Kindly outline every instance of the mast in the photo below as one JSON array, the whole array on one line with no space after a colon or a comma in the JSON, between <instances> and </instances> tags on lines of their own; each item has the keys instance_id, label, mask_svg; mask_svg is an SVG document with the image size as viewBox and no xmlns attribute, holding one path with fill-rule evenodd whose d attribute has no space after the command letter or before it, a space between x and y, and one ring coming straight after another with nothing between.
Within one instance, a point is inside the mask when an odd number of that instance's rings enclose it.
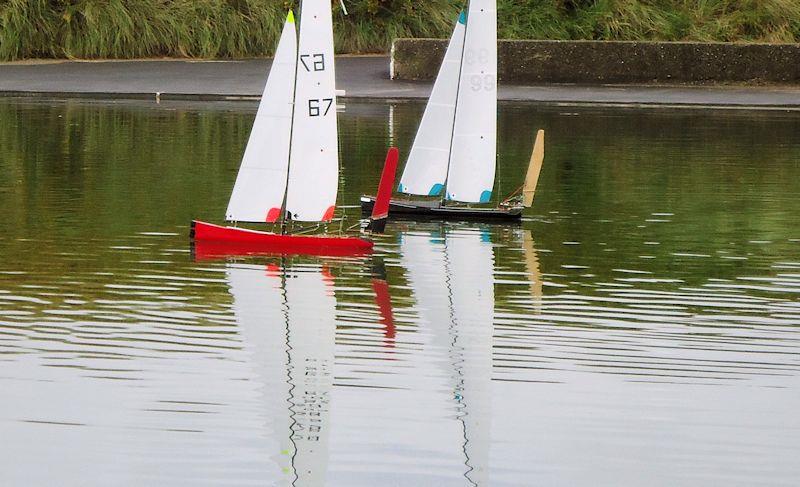
<instances>
[{"instance_id":1,"label":"mast","mask_svg":"<svg viewBox=\"0 0 800 487\"><path fill-rule=\"evenodd\" d=\"M289 150L287 164L287 175L284 187L283 199L281 204L280 227L280 231L281 235L286 235L286 230L287 216L286 205L289 183L288 175L291 167L291 154L292 140L294 133L294 118L296 106L297 74L300 53L298 48L295 55L294 78L294 85L292 91L292 105L289 141ZM299 47L299 30L295 29L295 39ZM299 7L299 11L302 20L302 0L300 0ZM290 9L290 15L294 21L292 10Z\"/></svg>"}]
</instances>

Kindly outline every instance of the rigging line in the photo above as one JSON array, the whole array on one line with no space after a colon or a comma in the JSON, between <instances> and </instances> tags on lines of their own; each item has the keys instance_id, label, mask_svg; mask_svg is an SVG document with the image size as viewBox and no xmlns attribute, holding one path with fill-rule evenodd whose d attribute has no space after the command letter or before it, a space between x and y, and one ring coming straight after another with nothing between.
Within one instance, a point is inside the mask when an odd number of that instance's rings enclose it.
<instances>
[{"instance_id":1,"label":"rigging line","mask_svg":"<svg viewBox=\"0 0 800 487\"><path fill-rule=\"evenodd\" d=\"M444 183L443 194L441 201L441 206L445 206L447 199L448 191L447 187L448 183L453 151L456 119L458 111L458 100L460 95L464 61L466 49L466 41L469 28L469 0L467 2L459 16L459 23L461 13L465 13L466 19L464 34L464 38L462 43L461 56L461 61L459 67L459 74L457 84L455 106L453 112L453 123L451 133L450 149L448 159L447 170Z\"/></svg>"},{"instance_id":2,"label":"rigging line","mask_svg":"<svg viewBox=\"0 0 800 487\"><path fill-rule=\"evenodd\" d=\"M502 169L498 159L497 150L497 146L495 146L495 166L496 168L495 179L493 182L493 190L494 188L496 193L498 204L498 208L502 203L502 193L501 189L502 173ZM496 129L496 133L500 131L499 128L499 121ZM495 115L497 118L497 111Z\"/></svg>"}]
</instances>

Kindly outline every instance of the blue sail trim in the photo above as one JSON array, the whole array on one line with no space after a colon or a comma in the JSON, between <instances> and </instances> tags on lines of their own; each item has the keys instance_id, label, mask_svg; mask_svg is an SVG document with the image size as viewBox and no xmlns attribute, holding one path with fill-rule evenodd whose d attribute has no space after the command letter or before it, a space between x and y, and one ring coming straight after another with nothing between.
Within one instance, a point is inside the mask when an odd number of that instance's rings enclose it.
<instances>
[{"instance_id":1,"label":"blue sail trim","mask_svg":"<svg viewBox=\"0 0 800 487\"><path fill-rule=\"evenodd\" d=\"M486 203L490 202L492 194L492 191L488 190L484 190L486 191L483 191L480 197L480 203Z\"/></svg>"},{"instance_id":2,"label":"blue sail trim","mask_svg":"<svg viewBox=\"0 0 800 487\"><path fill-rule=\"evenodd\" d=\"M439 183L435 183L437 184L434 184L429 192L429 196L439 196L444 188L444 185Z\"/></svg>"}]
</instances>

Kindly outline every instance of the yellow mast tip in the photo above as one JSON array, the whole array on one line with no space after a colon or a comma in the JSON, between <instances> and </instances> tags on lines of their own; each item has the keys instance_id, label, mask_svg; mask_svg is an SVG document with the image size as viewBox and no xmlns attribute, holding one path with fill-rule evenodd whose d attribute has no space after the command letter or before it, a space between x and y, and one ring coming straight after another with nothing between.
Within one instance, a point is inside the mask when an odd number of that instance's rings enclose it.
<instances>
[{"instance_id":1,"label":"yellow mast tip","mask_svg":"<svg viewBox=\"0 0 800 487\"><path fill-rule=\"evenodd\" d=\"M295 23L295 16L294 18L293 10L289 10L287 17L287 22L291 23Z\"/></svg>"}]
</instances>

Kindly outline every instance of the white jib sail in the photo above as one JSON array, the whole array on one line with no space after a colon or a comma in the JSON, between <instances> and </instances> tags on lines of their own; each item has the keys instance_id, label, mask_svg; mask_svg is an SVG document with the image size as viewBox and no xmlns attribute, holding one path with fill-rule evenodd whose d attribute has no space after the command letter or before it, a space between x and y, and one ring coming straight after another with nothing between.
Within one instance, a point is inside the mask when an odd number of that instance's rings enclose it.
<instances>
[{"instance_id":1,"label":"white jib sail","mask_svg":"<svg viewBox=\"0 0 800 487\"><path fill-rule=\"evenodd\" d=\"M444 187L452 139L455 109L466 26L466 15L463 11L458 19L411 149L397 190L403 193L434 196L439 195Z\"/></svg>"},{"instance_id":2,"label":"white jib sail","mask_svg":"<svg viewBox=\"0 0 800 487\"><path fill-rule=\"evenodd\" d=\"M490 201L495 177L497 145L496 141L497 119L497 16L495 0L471 0L469 7L454 129L446 189L446 199L458 201L477 203Z\"/></svg>"},{"instance_id":3,"label":"white jib sail","mask_svg":"<svg viewBox=\"0 0 800 487\"><path fill-rule=\"evenodd\" d=\"M329 221L334 215L338 184L338 145L333 38L331 4L329 0L303 0L301 13L294 115L289 170L289 178L286 209L292 219L300 221Z\"/></svg>"},{"instance_id":4,"label":"white jib sail","mask_svg":"<svg viewBox=\"0 0 800 487\"><path fill-rule=\"evenodd\" d=\"M290 142L292 110L297 56L297 37L293 14L289 12L269 74L226 213L226 219L230 221L255 222L274 222L279 218L285 194Z\"/></svg>"}]
</instances>

